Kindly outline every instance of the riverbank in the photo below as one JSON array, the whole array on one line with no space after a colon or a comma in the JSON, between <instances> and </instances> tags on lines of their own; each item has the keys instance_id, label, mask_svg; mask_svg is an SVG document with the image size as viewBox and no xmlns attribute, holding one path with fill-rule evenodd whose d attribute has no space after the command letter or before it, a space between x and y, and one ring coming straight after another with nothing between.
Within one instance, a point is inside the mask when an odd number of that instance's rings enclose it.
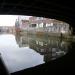
<instances>
[{"instance_id":1,"label":"riverbank","mask_svg":"<svg viewBox=\"0 0 75 75\"><path fill-rule=\"evenodd\" d=\"M58 33L53 33L49 32L51 33L47 32L33 32L35 33L32 32L22 31L18 33L21 35L25 35L23 34L27 35L31 35L42 36L54 37L61 38L71 39L75 39L75 35L64 34Z\"/></svg>"}]
</instances>

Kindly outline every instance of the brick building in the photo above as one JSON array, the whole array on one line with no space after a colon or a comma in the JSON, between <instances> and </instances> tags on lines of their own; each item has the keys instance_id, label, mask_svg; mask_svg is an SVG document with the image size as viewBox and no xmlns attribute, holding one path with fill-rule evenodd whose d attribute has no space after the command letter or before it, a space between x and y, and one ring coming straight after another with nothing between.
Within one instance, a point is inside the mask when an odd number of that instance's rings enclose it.
<instances>
[{"instance_id":1,"label":"brick building","mask_svg":"<svg viewBox=\"0 0 75 75\"><path fill-rule=\"evenodd\" d=\"M29 28L30 27L35 28L39 28L40 30L39 31L43 30L44 31L45 30L49 32L58 33L69 33L70 29L69 28L69 24L68 24L64 22L53 19L46 18L40 17L31 17L29 18L30 24Z\"/></svg>"},{"instance_id":2,"label":"brick building","mask_svg":"<svg viewBox=\"0 0 75 75\"><path fill-rule=\"evenodd\" d=\"M65 34L63 33L67 34L71 34L71 32L69 24L64 22L53 19L46 18L40 17L32 17L34 16L30 17L27 21L25 18L21 18L19 17L15 24L15 27L21 30L26 30L33 33L33 32L37 31L35 32L43 32L56 33L60 33Z\"/></svg>"}]
</instances>

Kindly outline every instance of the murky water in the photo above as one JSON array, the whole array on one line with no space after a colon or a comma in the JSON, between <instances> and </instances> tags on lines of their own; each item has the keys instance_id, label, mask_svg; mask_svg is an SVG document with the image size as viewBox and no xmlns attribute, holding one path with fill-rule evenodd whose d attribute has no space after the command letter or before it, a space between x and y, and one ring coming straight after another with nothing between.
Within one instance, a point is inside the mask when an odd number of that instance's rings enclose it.
<instances>
[{"instance_id":1,"label":"murky water","mask_svg":"<svg viewBox=\"0 0 75 75\"><path fill-rule=\"evenodd\" d=\"M0 52L5 63L7 68L8 69L10 73L22 70L28 68L36 66L50 61L60 57L66 54L67 53L70 46L71 41L67 39L66 41L66 39L51 37L44 36L40 37L41 36L37 36L29 35L31 36L27 35L19 35L7 34L3 34L1 35L0 36Z\"/></svg>"}]
</instances>

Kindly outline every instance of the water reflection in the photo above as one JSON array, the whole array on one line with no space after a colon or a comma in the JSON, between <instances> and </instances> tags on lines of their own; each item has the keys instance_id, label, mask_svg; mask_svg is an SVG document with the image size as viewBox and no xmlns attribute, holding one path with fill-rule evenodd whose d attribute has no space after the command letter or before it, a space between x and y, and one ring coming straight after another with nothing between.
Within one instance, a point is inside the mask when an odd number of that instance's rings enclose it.
<instances>
[{"instance_id":1,"label":"water reflection","mask_svg":"<svg viewBox=\"0 0 75 75\"><path fill-rule=\"evenodd\" d=\"M40 64L42 64L50 61L60 57L64 55L68 52L68 47L69 49L70 43L71 43L69 39L65 39L67 40L60 38L55 38L46 36L38 37L40 36L26 35L20 35L18 34L14 35L6 34L8 35L2 34L4 35L0 35L0 40L1 38L0 43L1 47L0 45L0 51L2 55L4 61L10 73L22 70L28 68L36 66Z\"/></svg>"},{"instance_id":2,"label":"water reflection","mask_svg":"<svg viewBox=\"0 0 75 75\"><path fill-rule=\"evenodd\" d=\"M20 47L24 47L29 46L30 49L32 49L41 55L44 56L43 61L46 62L50 61L51 60L55 59L64 55L68 52L68 49L70 45L70 42L67 40L60 38L56 38L44 36L42 37L35 36L31 36L27 35L29 36L25 35L24 36L22 35L23 36L18 35L17 37L16 35L16 40L19 46Z\"/></svg>"}]
</instances>

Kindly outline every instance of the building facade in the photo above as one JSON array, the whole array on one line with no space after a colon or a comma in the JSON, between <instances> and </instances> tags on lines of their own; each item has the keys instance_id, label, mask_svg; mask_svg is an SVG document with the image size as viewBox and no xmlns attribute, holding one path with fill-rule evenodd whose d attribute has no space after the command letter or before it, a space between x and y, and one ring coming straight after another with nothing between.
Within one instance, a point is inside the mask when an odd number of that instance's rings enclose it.
<instances>
[{"instance_id":1,"label":"building facade","mask_svg":"<svg viewBox=\"0 0 75 75\"><path fill-rule=\"evenodd\" d=\"M23 17L21 16L19 16L17 20L16 18L15 27L16 31L19 32L23 30L26 30L28 28L29 24L29 20L25 19L24 15Z\"/></svg>"},{"instance_id":2,"label":"building facade","mask_svg":"<svg viewBox=\"0 0 75 75\"><path fill-rule=\"evenodd\" d=\"M64 22L53 19L44 18L40 17L30 17L29 22L30 20L30 26L28 27L33 28L34 28L38 31L45 31L55 33L64 33L62 34L66 33L70 33L69 24L68 24Z\"/></svg>"},{"instance_id":3,"label":"building facade","mask_svg":"<svg viewBox=\"0 0 75 75\"><path fill-rule=\"evenodd\" d=\"M25 18L21 18L19 17L16 22L15 24L16 30L17 28L22 31L23 30L34 33L38 33L42 32L46 33L44 32L49 33L54 33L67 34L71 34L70 25L67 23L53 19L46 18L40 17L33 17L35 16L30 17L27 21Z\"/></svg>"}]
</instances>

